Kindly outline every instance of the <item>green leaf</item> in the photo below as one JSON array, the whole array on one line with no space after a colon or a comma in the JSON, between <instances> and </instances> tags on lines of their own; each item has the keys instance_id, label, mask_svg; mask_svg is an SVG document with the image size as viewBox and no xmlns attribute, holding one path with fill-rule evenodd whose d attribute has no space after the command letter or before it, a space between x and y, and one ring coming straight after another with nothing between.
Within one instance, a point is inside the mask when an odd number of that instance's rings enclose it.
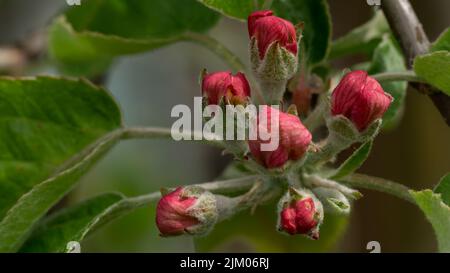
<instances>
[{"instance_id":1,"label":"green leaf","mask_svg":"<svg viewBox=\"0 0 450 273\"><path fill-rule=\"evenodd\" d=\"M79 6L69 9L65 15L56 19L50 29L49 45L51 54L63 70L68 73L78 75L91 75L100 73L108 67L114 57L151 50L185 39L184 35L188 32L204 32L213 26L219 18L218 14L205 7L201 4L194 0L154 0L150 1L134 0L90 0Z\"/></svg>"},{"instance_id":2,"label":"green leaf","mask_svg":"<svg viewBox=\"0 0 450 273\"><path fill-rule=\"evenodd\" d=\"M424 213L429 222L431 223L435 232L438 242L439 252L450 252L450 207L443 203L441 198L439 194L435 194L430 190L425 190L421 191L410 191L417 204Z\"/></svg>"},{"instance_id":3,"label":"green leaf","mask_svg":"<svg viewBox=\"0 0 450 273\"><path fill-rule=\"evenodd\" d=\"M450 172L443 177L441 179L439 183L434 190L435 193L437 193L441 194L441 197L443 201L446 205L450 206Z\"/></svg>"},{"instance_id":4,"label":"green leaf","mask_svg":"<svg viewBox=\"0 0 450 273\"><path fill-rule=\"evenodd\" d=\"M212 9L217 11L226 16L243 21L247 20L247 18L253 11L257 10L261 7L264 0L258 0L256 1L259 6L255 7L255 0L197 0L202 3L206 6Z\"/></svg>"},{"instance_id":5,"label":"green leaf","mask_svg":"<svg viewBox=\"0 0 450 273\"><path fill-rule=\"evenodd\" d=\"M431 51L450 51L450 28L447 28L438 38L432 45L431 47Z\"/></svg>"},{"instance_id":6,"label":"green leaf","mask_svg":"<svg viewBox=\"0 0 450 273\"><path fill-rule=\"evenodd\" d=\"M7 252L17 250L29 232L33 224L73 187L77 179L113 142L107 133L121 127L121 116L118 107L106 91L82 80L74 80L45 77L22 79L0 78L0 114L2 118L0 124L0 191L2 195L0 202L0 252ZM88 146L97 141L98 146Z\"/></svg>"},{"instance_id":7,"label":"green leaf","mask_svg":"<svg viewBox=\"0 0 450 273\"><path fill-rule=\"evenodd\" d=\"M368 157L370 153L372 146L373 142L372 141L368 141L360 146L349 158L347 158L345 162L338 168L336 172L331 178L334 179L339 179L351 174L361 167L362 165Z\"/></svg>"},{"instance_id":8,"label":"green leaf","mask_svg":"<svg viewBox=\"0 0 450 273\"><path fill-rule=\"evenodd\" d=\"M88 154L80 161L67 169L38 184L31 190L21 197L17 202L7 213L5 217L0 224L0 252L9 252L16 251L23 243L28 236L32 228L39 219L66 194L73 188L78 181L93 165L100 158L115 144L119 134L113 133L108 135L92 148Z\"/></svg>"},{"instance_id":9,"label":"green leaf","mask_svg":"<svg viewBox=\"0 0 450 273\"><path fill-rule=\"evenodd\" d=\"M350 54L365 53L371 56L373 51L382 40L383 35L390 32L389 26L382 12L378 11L369 21L362 25L354 29L342 37L334 41L332 45L329 57L331 59L337 58L342 56Z\"/></svg>"},{"instance_id":10,"label":"green leaf","mask_svg":"<svg viewBox=\"0 0 450 273\"><path fill-rule=\"evenodd\" d=\"M417 75L423 78L429 83L437 88L441 90L445 93L450 96L450 52L446 51L437 51L432 53L416 57L414 64L414 69Z\"/></svg>"},{"instance_id":11,"label":"green leaf","mask_svg":"<svg viewBox=\"0 0 450 273\"><path fill-rule=\"evenodd\" d=\"M207 236L195 239L197 251L202 252L212 251L229 252L237 250L247 252L323 252L332 251L337 242L343 233L347 225L348 217L329 214L325 215L324 222L320 229L320 239L315 241L299 235L295 236L291 236L280 233L276 229L277 216L275 203L259 206L252 216L249 211L244 211L231 219L217 224L213 231Z\"/></svg>"},{"instance_id":12,"label":"green leaf","mask_svg":"<svg viewBox=\"0 0 450 273\"><path fill-rule=\"evenodd\" d=\"M331 19L328 4L326 0L305 0L301 1L295 0L277 0L273 2L272 8L277 15L290 21L295 24L302 22L304 22L303 40L305 43L306 56L300 56L300 58L306 58L307 62L311 64L315 64L320 62L326 58L328 54L331 41Z\"/></svg>"},{"instance_id":13,"label":"green leaf","mask_svg":"<svg viewBox=\"0 0 450 273\"><path fill-rule=\"evenodd\" d=\"M390 72L398 72L406 70L404 57L391 35L385 35L381 43L377 47L374 52L371 66L368 71L370 75L379 73ZM397 82L386 82L381 84L384 90L391 95L394 99L389 108L383 117L383 129L389 129L395 127L402 117L404 108L404 102L406 95L407 83L399 81Z\"/></svg>"},{"instance_id":14,"label":"green leaf","mask_svg":"<svg viewBox=\"0 0 450 273\"><path fill-rule=\"evenodd\" d=\"M81 242L98 215L103 213L112 205L123 199L123 195L112 193L107 193L90 199L72 207L61 210L46 218L40 222L22 248L20 252L64 252L68 242L73 241Z\"/></svg>"},{"instance_id":15,"label":"green leaf","mask_svg":"<svg viewBox=\"0 0 450 273\"><path fill-rule=\"evenodd\" d=\"M82 242L86 237L94 232L99 228L122 216L126 215L160 197L160 192L147 195L129 198L125 198L122 194L114 193L108 193L97 196L82 202L72 207L64 209L46 218L37 225L32 234L20 250L22 252L64 252L68 242L73 241Z\"/></svg>"}]
</instances>

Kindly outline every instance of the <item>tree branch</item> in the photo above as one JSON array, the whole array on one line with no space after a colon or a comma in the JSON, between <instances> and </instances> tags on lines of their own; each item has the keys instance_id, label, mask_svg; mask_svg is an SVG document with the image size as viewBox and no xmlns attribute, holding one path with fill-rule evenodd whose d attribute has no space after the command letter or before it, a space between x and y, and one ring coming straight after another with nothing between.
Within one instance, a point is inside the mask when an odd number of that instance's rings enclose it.
<instances>
[{"instance_id":1,"label":"tree branch","mask_svg":"<svg viewBox=\"0 0 450 273\"><path fill-rule=\"evenodd\" d=\"M14 76L18 75L22 75L26 67L31 64L37 61L43 55L46 45L46 38L43 32L36 32L31 35L22 41L20 41L14 45L8 46L0 47L0 72L6 73L6 74Z\"/></svg>"},{"instance_id":2,"label":"tree branch","mask_svg":"<svg viewBox=\"0 0 450 273\"><path fill-rule=\"evenodd\" d=\"M412 68L415 57L419 55L425 54L429 51L430 43L428 38L409 1L410 0L383 0L382 7L384 13L396 37L400 44L406 59L408 68ZM450 126L450 97L439 90L427 84L412 83L410 85L419 91L429 96L444 119L448 126Z\"/></svg>"},{"instance_id":3,"label":"tree branch","mask_svg":"<svg viewBox=\"0 0 450 273\"><path fill-rule=\"evenodd\" d=\"M17 48L13 47L2 47L4 48L0 48L0 70L1 72L5 71L9 74L17 75L23 68L27 62L28 59L25 53L21 50Z\"/></svg>"}]
</instances>

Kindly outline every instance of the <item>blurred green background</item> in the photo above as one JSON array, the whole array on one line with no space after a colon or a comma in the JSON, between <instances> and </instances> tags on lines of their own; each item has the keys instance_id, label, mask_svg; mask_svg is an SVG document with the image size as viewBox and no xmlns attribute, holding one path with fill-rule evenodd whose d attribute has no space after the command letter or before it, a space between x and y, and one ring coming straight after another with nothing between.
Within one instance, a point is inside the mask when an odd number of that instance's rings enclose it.
<instances>
[{"instance_id":1,"label":"blurred green background","mask_svg":"<svg viewBox=\"0 0 450 273\"><path fill-rule=\"evenodd\" d=\"M255 216L242 215L218 226L220 232L202 239L199 245L201 250L224 251L309 251L366 252L366 244L370 241L379 241L383 252L427 252L437 250L432 229L417 207L387 195L374 192L362 191L366 197L356 202L347 227L336 243L304 241L295 242L305 246L295 247L285 242L290 238L281 234L274 237L262 231L261 224L273 225L274 213L270 215L269 207L259 209ZM192 97L201 94L197 81L199 71L205 67L210 71L227 69L223 62L209 51L189 43L180 43L149 53L120 58L111 69L104 83L121 105L127 125L170 127L174 119L170 118L171 107L177 104L193 105ZM156 191L161 187L210 181L219 175L230 159L221 155L219 150L192 143L176 143L160 140L129 140L118 145L87 175L65 202L65 206L107 191L119 191L130 196ZM402 123L399 127L378 137L371 156L360 171L400 182L414 189L431 188L450 168L450 130L428 98L413 90L408 90L406 109ZM159 238L154 221L154 206L135 212L111 224L89 238L82 246L83 252L195 252L195 244L190 237ZM0 0L0 47L12 45L22 40L34 32L44 30L54 16L67 6L64 0ZM329 0L333 23L333 37L337 38L370 18L372 12L364 0ZM411 1L431 40L435 39L450 23L450 1L445 0ZM246 24L223 18L210 33L248 63ZM56 73L52 67L44 64L26 73L30 74ZM342 220L329 218L324 221L336 223L339 228L324 232L328 237L346 227ZM335 66L344 68L361 59L357 56L335 62ZM222 240L225 233L233 231L237 235L229 240ZM252 231L251 239L243 229Z\"/></svg>"}]
</instances>

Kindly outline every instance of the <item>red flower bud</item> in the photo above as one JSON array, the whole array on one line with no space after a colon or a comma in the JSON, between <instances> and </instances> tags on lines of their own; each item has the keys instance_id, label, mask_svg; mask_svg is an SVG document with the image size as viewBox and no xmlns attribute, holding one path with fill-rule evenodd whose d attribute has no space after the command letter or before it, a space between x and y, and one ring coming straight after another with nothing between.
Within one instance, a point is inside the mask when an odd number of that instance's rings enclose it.
<instances>
[{"instance_id":1,"label":"red flower bud","mask_svg":"<svg viewBox=\"0 0 450 273\"><path fill-rule=\"evenodd\" d=\"M235 75L228 71L224 72L217 72L205 75L202 80L202 92L204 96L208 99L208 104L219 104L221 99L224 98L228 102L235 105L240 104L244 104L249 98L251 93L249 84L244 74L242 73L238 73Z\"/></svg>"},{"instance_id":2,"label":"red flower bud","mask_svg":"<svg viewBox=\"0 0 450 273\"><path fill-rule=\"evenodd\" d=\"M363 131L365 129L373 122L383 116L393 99L388 93L385 93L380 84L375 79L371 77L364 71L353 71L344 76L338 85L334 90L332 94L331 107L331 112L333 116L338 115L342 115L352 121L359 131Z\"/></svg>"},{"instance_id":3,"label":"red flower bud","mask_svg":"<svg viewBox=\"0 0 450 273\"><path fill-rule=\"evenodd\" d=\"M273 151L262 151L261 144L270 142L272 140L261 140L259 133L258 136L258 140L249 140L249 145L250 151L254 158L261 164L267 168L275 168L283 166L288 160L297 160L303 157L307 150L311 141L312 137L309 131L303 125L297 116L290 114L281 112L274 108L265 106L261 110L266 113L267 121L266 123L260 123L261 117L261 112L258 118L258 123L259 131L262 131L271 133L272 127L277 127L271 124L271 114L278 114L279 144L277 149ZM264 128L260 128L263 126L267 126Z\"/></svg>"},{"instance_id":4,"label":"red flower bud","mask_svg":"<svg viewBox=\"0 0 450 273\"><path fill-rule=\"evenodd\" d=\"M156 215L156 223L162 237L163 236L173 236L187 233L190 234L199 234L204 233L209 230L209 228L213 226L217 218L217 214L216 203L214 195L198 187L178 187L177 189L163 196L157 204Z\"/></svg>"},{"instance_id":5,"label":"red flower bud","mask_svg":"<svg viewBox=\"0 0 450 273\"><path fill-rule=\"evenodd\" d=\"M273 12L270 10L263 10L261 11L256 11L249 15L248 18L248 30L250 37L252 37L254 32L255 32L255 26L256 20L257 20L264 17L271 16L273 15Z\"/></svg>"},{"instance_id":6,"label":"red flower bud","mask_svg":"<svg viewBox=\"0 0 450 273\"><path fill-rule=\"evenodd\" d=\"M264 11L257 11L251 14L248 18L248 28L250 39L255 38L257 42L260 59L264 59L265 54L270 45L275 42L278 42L280 46L286 49L295 55L296 55L298 50L296 30L292 23L288 21L273 15L273 11L268 10Z\"/></svg>"},{"instance_id":7,"label":"red flower bud","mask_svg":"<svg viewBox=\"0 0 450 273\"><path fill-rule=\"evenodd\" d=\"M194 217L188 214L188 209L192 207L195 204L196 200L194 197L188 198L181 196L182 191L182 187L178 187L176 190L162 197L158 203L157 207L156 222L161 234L166 236L171 235L179 235L184 233L186 229L192 226L199 224L199 221Z\"/></svg>"},{"instance_id":8,"label":"red flower bud","mask_svg":"<svg viewBox=\"0 0 450 273\"><path fill-rule=\"evenodd\" d=\"M319 225L321 224L323 217L323 208L321 204L313 194L308 191L292 189L280 200L280 204L279 227L280 231L284 231L291 235L299 234L303 234L307 235L311 238L317 240L319 237Z\"/></svg>"},{"instance_id":9,"label":"red flower bud","mask_svg":"<svg viewBox=\"0 0 450 273\"><path fill-rule=\"evenodd\" d=\"M281 212L281 228L288 233L292 235L299 234L306 234L315 227L318 223L314 216L315 214L315 207L313 199L309 197L303 200L297 201L292 204Z\"/></svg>"}]
</instances>

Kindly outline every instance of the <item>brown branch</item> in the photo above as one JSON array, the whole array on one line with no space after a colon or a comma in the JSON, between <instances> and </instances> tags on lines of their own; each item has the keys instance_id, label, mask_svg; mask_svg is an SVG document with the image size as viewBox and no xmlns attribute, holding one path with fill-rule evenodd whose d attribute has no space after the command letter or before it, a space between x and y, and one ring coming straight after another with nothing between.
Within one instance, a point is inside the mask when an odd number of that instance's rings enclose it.
<instances>
[{"instance_id":1,"label":"brown branch","mask_svg":"<svg viewBox=\"0 0 450 273\"><path fill-rule=\"evenodd\" d=\"M382 9L396 37L399 42L406 59L408 68L412 68L413 63L416 56L428 53L430 45L429 39L423 29L422 25L408 0L382 0ZM450 97L439 90L427 84L414 83L410 83L410 85L422 93L427 94L441 114L448 126L450 126Z\"/></svg>"},{"instance_id":2,"label":"brown branch","mask_svg":"<svg viewBox=\"0 0 450 273\"><path fill-rule=\"evenodd\" d=\"M27 62L27 57L22 50L14 47L1 47L0 50L0 72L6 72L7 74L11 74L15 75L20 73L20 72Z\"/></svg>"}]
</instances>

